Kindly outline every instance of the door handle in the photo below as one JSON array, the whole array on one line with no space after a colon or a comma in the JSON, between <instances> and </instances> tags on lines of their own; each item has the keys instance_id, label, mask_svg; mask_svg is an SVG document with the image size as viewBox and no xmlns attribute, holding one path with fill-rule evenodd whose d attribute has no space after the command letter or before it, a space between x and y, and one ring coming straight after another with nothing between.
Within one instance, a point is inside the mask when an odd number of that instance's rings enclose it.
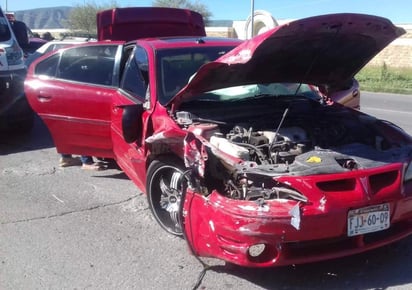
<instances>
[{"instance_id":1,"label":"door handle","mask_svg":"<svg viewBox=\"0 0 412 290\"><path fill-rule=\"evenodd\" d=\"M38 94L37 99L40 100L38 101L42 103L51 101L52 97L51 96L39 95Z\"/></svg>"}]
</instances>

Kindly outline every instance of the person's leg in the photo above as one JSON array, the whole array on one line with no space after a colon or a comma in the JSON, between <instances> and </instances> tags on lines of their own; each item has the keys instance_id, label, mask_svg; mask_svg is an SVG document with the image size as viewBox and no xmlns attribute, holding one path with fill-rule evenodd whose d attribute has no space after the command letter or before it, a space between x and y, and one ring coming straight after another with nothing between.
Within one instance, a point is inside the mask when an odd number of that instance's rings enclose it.
<instances>
[{"instance_id":1,"label":"person's leg","mask_svg":"<svg viewBox=\"0 0 412 290\"><path fill-rule=\"evenodd\" d=\"M94 171L105 170L106 168L107 167L103 165L97 162L98 163L95 163L92 156L81 156L82 165L82 169L89 170L96 170Z\"/></svg>"},{"instance_id":2,"label":"person's leg","mask_svg":"<svg viewBox=\"0 0 412 290\"><path fill-rule=\"evenodd\" d=\"M80 159L83 165L84 164L92 164L94 163L93 158L92 156L88 156L82 155L80 158Z\"/></svg>"},{"instance_id":3,"label":"person's leg","mask_svg":"<svg viewBox=\"0 0 412 290\"><path fill-rule=\"evenodd\" d=\"M73 158L71 154L61 154L61 157L59 161L59 166L62 167L76 166L81 165L79 158Z\"/></svg>"}]
</instances>

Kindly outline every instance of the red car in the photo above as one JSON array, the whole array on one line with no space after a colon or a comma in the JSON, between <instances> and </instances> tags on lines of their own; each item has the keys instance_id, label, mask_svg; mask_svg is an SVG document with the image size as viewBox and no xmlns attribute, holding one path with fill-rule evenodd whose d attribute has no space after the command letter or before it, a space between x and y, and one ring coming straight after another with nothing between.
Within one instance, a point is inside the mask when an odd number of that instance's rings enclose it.
<instances>
[{"instance_id":1,"label":"red car","mask_svg":"<svg viewBox=\"0 0 412 290\"><path fill-rule=\"evenodd\" d=\"M30 103L49 128L59 152L114 158L118 164L137 186L147 194L148 203L157 221L168 233L185 236L195 255L214 257L242 266L265 267L312 262L355 254L386 245L412 234L412 138L397 126L336 103L326 101L310 87L343 87L375 55L404 31L382 17L354 14L335 14L302 19L273 29L246 42L230 39L218 39L192 34L188 37L149 38L129 42L119 41L104 41L67 48L35 61L30 67L25 84L25 90Z\"/></svg>"}]
</instances>

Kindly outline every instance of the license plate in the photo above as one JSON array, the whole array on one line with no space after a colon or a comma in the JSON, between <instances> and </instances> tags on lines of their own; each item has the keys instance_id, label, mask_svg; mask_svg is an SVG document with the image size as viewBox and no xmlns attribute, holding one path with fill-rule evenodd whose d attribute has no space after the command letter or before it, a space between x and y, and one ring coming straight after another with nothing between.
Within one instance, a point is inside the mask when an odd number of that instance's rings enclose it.
<instances>
[{"instance_id":1,"label":"license plate","mask_svg":"<svg viewBox=\"0 0 412 290\"><path fill-rule=\"evenodd\" d=\"M348 213L348 227L347 225L348 236L354 236L388 229L390 226L390 216L389 203L371 206L358 209L350 210Z\"/></svg>"}]
</instances>

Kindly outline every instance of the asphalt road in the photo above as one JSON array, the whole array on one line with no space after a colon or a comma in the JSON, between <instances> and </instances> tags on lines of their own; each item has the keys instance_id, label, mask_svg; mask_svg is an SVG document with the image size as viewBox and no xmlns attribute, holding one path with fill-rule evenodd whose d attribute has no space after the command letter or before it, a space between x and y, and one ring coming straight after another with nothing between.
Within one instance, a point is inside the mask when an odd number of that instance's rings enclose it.
<instances>
[{"instance_id":1,"label":"asphalt road","mask_svg":"<svg viewBox=\"0 0 412 290\"><path fill-rule=\"evenodd\" d=\"M366 113L370 114L382 119L389 120L402 128L410 134L412 134L412 95L405 95L382 93L361 93L361 110Z\"/></svg>"},{"instance_id":2,"label":"asphalt road","mask_svg":"<svg viewBox=\"0 0 412 290\"><path fill-rule=\"evenodd\" d=\"M59 168L57 154L47 130L38 119L36 125L30 135L22 137L0 135L0 289L192 289L200 281L199 289L406 289L412 289L412 237L398 243L360 255L318 263L267 269L250 269L233 266L214 259L203 259L210 267L201 281L198 279L204 267L190 252L184 240L167 234L157 225L148 208L146 198L113 163L107 171L95 172L82 171L79 167ZM361 109L380 118L385 117L412 133L412 115L409 111L412 106L412 96L363 93Z\"/></svg>"}]
</instances>

